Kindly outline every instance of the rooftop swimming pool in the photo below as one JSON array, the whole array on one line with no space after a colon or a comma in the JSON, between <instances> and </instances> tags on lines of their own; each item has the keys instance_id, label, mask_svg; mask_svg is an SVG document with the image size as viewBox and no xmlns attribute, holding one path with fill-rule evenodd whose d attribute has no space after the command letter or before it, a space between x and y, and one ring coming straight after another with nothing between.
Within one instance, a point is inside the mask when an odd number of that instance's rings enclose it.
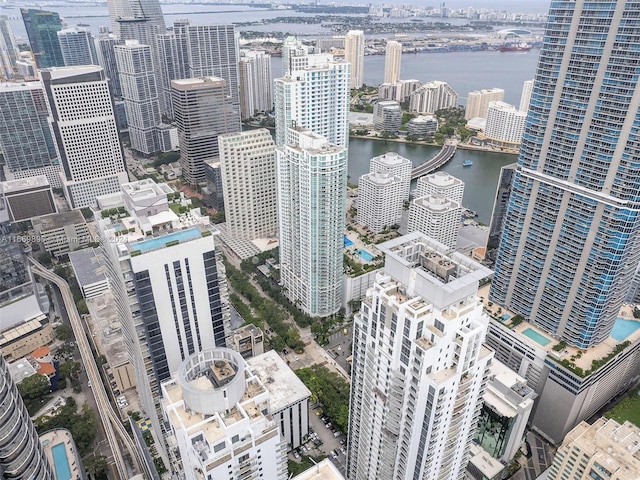
<instances>
[{"instance_id":1,"label":"rooftop swimming pool","mask_svg":"<svg viewBox=\"0 0 640 480\"><path fill-rule=\"evenodd\" d=\"M349 247L353 245L354 243L354 242L350 240L347 236L344 236L344 245L345 247Z\"/></svg>"},{"instance_id":2,"label":"rooftop swimming pool","mask_svg":"<svg viewBox=\"0 0 640 480\"><path fill-rule=\"evenodd\" d=\"M367 262L371 262L374 258L374 256L370 253L367 251L363 249L359 249L358 251L358 255L364 260Z\"/></svg>"},{"instance_id":3,"label":"rooftop swimming pool","mask_svg":"<svg viewBox=\"0 0 640 480\"><path fill-rule=\"evenodd\" d=\"M501 317L502 321L508 321L511 317L511 315L505 313L504 315L503 313Z\"/></svg>"},{"instance_id":4,"label":"rooftop swimming pool","mask_svg":"<svg viewBox=\"0 0 640 480\"><path fill-rule=\"evenodd\" d=\"M130 244L131 250L139 250L143 253L159 248L164 247L167 242L177 241L181 242L201 237L201 231L197 228L193 227L186 230L180 231L154 238Z\"/></svg>"},{"instance_id":5,"label":"rooftop swimming pool","mask_svg":"<svg viewBox=\"0 0 640 480\"><path fill-rule=\"evenodd\" d=\"M51 450L54 462L54 467L56 475L56 480L70 480L72 477L66 450L64 443L59 443L53 446L52 446Z\"/></svg>"},{"instance_id":6,"label":"rooftop swimming pool","mask_svg":"<svg viewBox=\"0 0 640 480\"><path fill-rule=\"evenodd\" d=\"M534 341L543 347L549 344L552 340L530 328L527 328L521 333Z\"/></svg>"},{"instance_id":7,"label":"rooftop swimming pool","mask_svg":"<svg viewBox=\"0 0 640 480\"><path fill-rule=\"evenodd\" d=\"M618 317L615 322L612 330L610 335L619 342L623 342L640 327L640 322L635 320L631 320Z\"/></svg>"}]
</instances>

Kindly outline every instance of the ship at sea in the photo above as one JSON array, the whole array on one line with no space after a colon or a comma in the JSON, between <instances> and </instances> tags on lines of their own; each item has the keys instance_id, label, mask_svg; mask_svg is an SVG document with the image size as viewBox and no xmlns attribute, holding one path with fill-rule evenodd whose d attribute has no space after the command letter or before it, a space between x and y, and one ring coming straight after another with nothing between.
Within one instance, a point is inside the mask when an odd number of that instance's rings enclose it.
<instances>
[{"instance_id":1,"label":"ship at sea","mask_svg":"<svg viewBox=\"0 0 640 480\"><path fill-rule=\"evenodd\" d=\"M526 43L505 43L500 46L499 51L504 52L525 52L530 50L531 46Z\"/></svg>"}]
</instances>

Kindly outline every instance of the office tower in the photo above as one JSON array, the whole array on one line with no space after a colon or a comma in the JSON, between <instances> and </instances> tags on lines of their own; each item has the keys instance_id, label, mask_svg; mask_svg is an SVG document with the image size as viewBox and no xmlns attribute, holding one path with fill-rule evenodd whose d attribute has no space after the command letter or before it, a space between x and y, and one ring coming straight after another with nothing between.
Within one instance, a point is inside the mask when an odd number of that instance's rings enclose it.
<instances>
[{"instance_id":1,"label":"office tower","mask_svg":"<svg viewBox=\"0 0 640 480\"><path fill-rule=\"evenodd\" d=\"M2 217L2 210L6 209L9 222L19 222L33 218L57 213L57 208L51 187L45 175L40 175L21 179L0 182L0 223L4 220Z\"/></svg>"},{"instance_id":2,"label":"office tower","mask_svg":"<svg viewBox=\"0 0 640 480\"><path fill-rule=\"evenodd\" d=\"M518 148L522 141L527 113L519 110L513 106L500 101L489 102L488 111L486 119L485 135L493 145L509 148Z\"/></svg>"},{"instance_id":3,"label":"office tower","mask_svg":"<svg viewBox=\"0 0 640 480\"><path fill-rule=\"evenodd\" d=\"M373 287L369 289L354 323L347 475L350 480L389 479L412 479L447 480L463 478L493 353L482 346L489 320L477 295L478 281L491 276L491 271L462 254L449 252L447 247L417 232L377 245L385 255L385 270L378 273Z\"/></svg>"},{"instance_id":4,"label":"office tower","mask_svg":"<svg viewBox=\"0 0 640 480\"><path fill-rule=\"evenodd\" d=\"M387 171L376 171L361 176L358 183L358 192L357 215L358 223L365 226L373 233L379 233L385 229L400 223L404 202L405 185L401 178L393 175Z\"/></svg>"},{"instance_id":5,"label":"office tower","mask_svg":"<svg viewBox=\"0 0 640 480\"><path fill-rule=\"evenodd\" d=\"M61 188L62 184L60 176L60 159L48 120L49 115L45 93L41 82L17 83L0 83L0 147L4 160L5 175L9 179L25 178L38 175L46 175L49 182L54 188Z\"/></svg>"},{"instance_id":6,"label":"office tower","mask_svg":"<svg viewBox=\"0 0 640 480\"><path fill-rule=\"evenodd\" d=\"M570 344L585 349L604 341L609 335L640 257L640 244L634 240L640 227L640 208L634 204L640 181L635 162L635 131L631 126L640 116L640 101L634 95L640 88L635 82L628 83L617 65L625 63L627 69L640 72L640 67L635 67L635 45L627 35L628 30L640 32L640 24L631 19L628 5L604 1L595 4L551 2L549 23L535 79L525 137L519 158L491 291L493 301L505 306ZM558 30L558 26L570 22L588 24L600 15L604 16L597 31ZM562 54L555 49L555 38L574 46ZM581 44L598 45L598 50L581 53ZM558 80L546 67L563 73ZM602 75L609 79L602 84L599 79Z\"/></svg>"},{"instance_id":7,"label":"office tower","mask_svg":"<svg viewBox=\"0 0 640 480\"><path fill-rule=\"evenodd\" d=\"M498 247L501 238L505 214L506 213L511 191L513 184L513 180L516 169L516 163L501 167L499 179L496 189L496 194L494 202L488 236L487 246L490 250Z\"/></svg>"},{"instance_id":8,"label":"office tower","mask_svg":"<svg viewBox=\"0 0 640 480\"><path fill-rule=\"evenodd\" d=\"M395 101L380 101L375 104L373 115L374 127L378 130L384 132L395 134L400 129L402 122L402 110L400 104Z\"/></svg>"},{"instance_id":9,"label":"office tower","mask_svg":"<svg viewBox=\"0 0 640 480\"><path fill-rule=\"evenodd\" d=\"M99 65L98 58L95 46L95 39L88 29L80 27L73 27L61 30L57 32L58 39L65 67L66 66Z\"/></svg>"},{"instance_id":10,"label":"office tower","mask_svg":"<svg viewBox=\"0 0 640 480\"><path fill-rule=\"evenodd\" d=\"M351 64L350 79L350 88L359 88L363 85L364 79L364 59L365 41L364 32L360 30L350 30L345 37L345 61Z\"/></svg>"},{"instance_id":11,"label":"office tower","mask_svg":"<svg viewBox=\"0 0 640 480\"><path fill-rule=\"evenodd\" d=\"M264 52L254 51L242 51L239 66L239 73L241 112L241 117L244 119L250 118L259 112L270 111L273 109L273 102L271 72L271 57Z\"/></svg>"},{"instance_id":12,"label":"office tower","mask_svg":"<svg viewBox=\"0 0 640 480\"><path fill-rule=\"evenodd\" d=\"M288 129L286 145L276 149L278 222L281 274L286 297L308 315L318 317L332 315L340 309L342 287L344 235L346 209L347 147L330 144L325 137L304 129Z\"/></svg>"},{"instance_id":13,"label":"office tower","mask_svg":"<svg viewBox=\"0 0 640 480\"><path fill-rule=\"evenodd\" d=\"M533 87L534 80L528 80L524 82L520 101L519 110L522 111L527 112L530 104Z\"/></svg>"},{"instance_id":14,"label":"office tower","mask_svg":"<svg viewBox=\"0 0 640 480\"><path fill-rule=\"evenodd\" d=\"M397 83L400 79L400 74L402 50L402 43L395 41L387 41L386 47L384 77L384 83L388 84Z\"/></svg>"},{"instance_id":15,"label":"office tower","mask_svg":"<svg viewBox=\"0 0 640 480\"><path fill-rule=\"evenodd\" d=\"M235 237L244 238L248 240L276 236L277 231L275 145L270 133L266 128L233 134L220 135L218 139L224 198L226 226L228 233Z\"/></svg>"},{"instance_id":16,"label":"office tower","mask_svg":"<svg viewBox=\"0 0 640 480\"><path fill-rule=\"evenodd\" d=\"M2 477L8 479L51 480L55 478L50 466L46 459L44 451L39 441L38 435L16 386L11 378L6 362L2 354L0 354L0 403L2 407L0 414L0 429L3 433L0 439L0 470Z\"/></svg>"},{"instance_id":17,"label":"office tower","mask_svg":"<svg viewBox=\"0 0 640 480\"><path fill-rule=\"evenodd\" d=\"M0 15L0 79L5 80L9 80L13 78L15 74L15 66L16 62L19 58L19 50L16 43L9 20L9 17L5 15Z\"/></svg>"},{"instance_id":18,"label":"office tower","mask_svg":"<svg viewBox=\"0 0 640 480\"><path fill-rule=\"evenodd\" d=\"M433 116L418 115L408 121L406 125L408 136L421 137L434 137L439 127L437 118Z\"/></svg>"},{"instance_id":19,"label":"office tower","mask_svg":"<svg viewBox=\"0 0 640 480\"><path fill-rule=\"evenodd\" d=\"M241 131L240 118L234 105L230 104L229 99L226 93L225 80L217 77L202 77L172 81L172 99L176 125L178 129L180 152L180 162L183 178L190 184L195 185L205 182L204 163L219 158L218 136L224 133L236 133Z\"/></svg>"},{"instance_id":20,"label":"office tower","mask_svg":"<svg viewBox=\"0 0 640 480\"><path fill-rule=\"evenodd\" d=\"M591 425L584 421L567 434L561 446L557 451L547 477L550 480L568 479L573 480L588 480L602 478L620 480L631 479L637 476L640 469L640 464L638 458L640 446L640 429L627 420L622 425L612 419L599 418Z\"/></svg>"},{"instance_id":21,"label":"office tower","mask_svg":"<svg viewBox=\"0 0 640 480\"><path fill-rule=\"evenodd\" d=\"M439 171L418 178L414 197L418 197L436 194L442 195L458 203L462 203L465 185L463 181L454 177L447 172Z\"/></svg>"},{"instance_id":22,"label":"office tower","mask_svg":"<svg viewBox=\"0 0 640 480\"><path fill-rule=\"evenodd\" d=\"M389 173L393 176L399 177L403 183L403 190L401 194L402 200L403 202L409 199L410 187L412 172L412 164L411 160L401 156L395 152L386 152L386 153L372 158L370 159L369 170L371 173L385 171Z\"/></svg>"},{"instance_id":23,"label":"office tower","mask_svg":"<svg viewBox=\"0 0 640 480\"><path fill-rule=\"evenodd\" d=\"M131 147L135 150L144 154L150 154L158 151L159 149L156 127L161 123L156 78L152 56L152 50L150 46L141 44L136 40L127 40L124 45L116 45L114 49L128 124Z\"/></svg>"},{"instance_id":24,"label":"office tower","mask_svg":"<svg viewBox=\"0 0 640 480\"><path fill-rule=\"evenodd\" d=\"M98 64L103 67L108 80L109 90L114 98L121 98L121 90L120 81L117 68L115 53L115 47L119 42L113 34L104 33L99 35L96 40L98 60Z\"/></svg>"},{"instance_id":25,"label":"office tower","mask_svg":"<svg viewBox=\"0 0 640 480\"><path fill-rule=\"evenodd\" d=\"M58 147L64 172L63 185L67 201L72 208L80 208L95 204L97 196L118 192L121 184L127 182L128 176L125 167L110 94L104 70L99 66L79 66L44 69L40 72L50 111L50 121Z\"/></svg>"},{"instance_id":26,"label":"office tower","mask_svg":"<svg viewBox=\"0 0 640 480\"><path fill-rule=\"evenodd\" d=\"M407 230L408 233L418 231L429 237L434 239L452 249L456 247L462 212L462 205L448 198L441 194L432 194L416 198L410 203Z\"/></svg>"},{"instance_id":27,"label":"office tower","mask_svg":"<svg viewBox=\"0 0 640 480\"><path fill-rule=\"evenodd\" d=\"M158 70L160 74L159 79L159 95L161 112L170 118L174 117L173 111L171 89L171 81L180 79L189 78L186 41L186 34L181 26L191 24L187 19L179 22L174 22L172 31L155 36L158 50Z\"/></svg>"},{"instance_id":28,"label":"office tower","mask_svg":"<svg viewBox=\"0 0 640 480\"><path fill-rule=\"evenodd\" d=\"M224 193L220 160L216 160L204 162L205 186L202 190L203 196L203 201L207 207L213 208L217 212L224 211Z\"/></svg>"},{"instance_id":29,"label":"office tower","mask_svg":"<svg viewBox=\"0 0 640 480\"><path fill-rule=\"evenodd\" d=\"M457 106L458 97L456 92L445 82L439 81L432 81L424 84L413 92L410 96L410 110L422 114L433 114L441 109L449 108Z\"/></svg>"},{"instance_id":30,"label":"office tower","mask_svg":"<svg viewBox=\"0 0 640 480\"><path fill-rule=\"evenodd\" d=\"M290 62L296 65L302 65L300 70L293 70L282 78L275 80L274 90L276 125L276 146L285 146L288 129L293 126L305 128L316 134L324 136L328 142L340 146L348 146L348 119L350 99L349 80L349 64L341 60L335 60L331 54L311 54L298 57L290 57Z\"/></svg>"},{"instance_id":31,"label":"office tower","mask_svg":"<svg viewBox=\"0 0 640 480\"><path fill-rule=\"evenodd\" d=\"M502 102L504 99L504 90L499 88L493 88L491 89L485 89L478 91L473 91L468 93L465 111L465 119L469 120L476 117L486 118L490 102L495 102L493 101Z\"/></svg>"},{"instance_id":32,"label":"office tower","mask_svg":"<svg viewBox=\"0 0 640 480\"><path fill-rule=\"evenodd\" d=\"M174 468L188 480L204 479L202 472L206 472L208 478L227 480L246 478L261 478L277 480L286 480L288 475L287 468L286 443L280 437L277 423L267 415L271 396L260 379L253 374L240 354L232 350L223 348L210 348L189 356L180 366L174 379L162 385L162 404L165 418L170 427L169 442L175 446L180 458L176 460Z\"/></svg>"},{"instance_id":33,"label":"office tower","mask_svg":"<svg viewBox=\"0 0 640 480\"><path fill-rule=\"evenodd\" d=\"M112 195L98 199L99 205L105 200L110 208L123 206L127 216L99 215L97 224L100 241L107 263L106 272L115 296L123 300L117 305L127 349L136 378L136 384L144 411L149 415L159 436L162 431L158 415L161 382L169 380L185 358L194 353L217 346L226 347L231 333L227 290L223 264L216 249L208 218L195 209L179 216L170 209L168 195L175 192L165 184L157 184L148 178L123 185L120 197L114 200Z\"/></svg>"},{"instance_id":34,"label":"office tower","mask_svg":"<svg viewBox=\"0 0 640 480\"><path fill-rule=\"evenodd\" d=\"M145 23L158 29L158 33L164 33L166 28L162 11L160 4L158 0L108 0L107 5L111 24L111 28L115 36L120 39L122 34L121 29L124 23L123 21Z\"/></svg>"},{"instance_id":35,"label":"office tower","mask_svg":"<svg viewBox=\"0 0 640 480\"><path fill-rule=\"evenodd\" d=\"M65 65L57 34L58 31L62 30L62 24L58 13L41 10L22 8L21 12L31 49L38 69L53 67L61 67Z\"/></svg>"}]
</instances>

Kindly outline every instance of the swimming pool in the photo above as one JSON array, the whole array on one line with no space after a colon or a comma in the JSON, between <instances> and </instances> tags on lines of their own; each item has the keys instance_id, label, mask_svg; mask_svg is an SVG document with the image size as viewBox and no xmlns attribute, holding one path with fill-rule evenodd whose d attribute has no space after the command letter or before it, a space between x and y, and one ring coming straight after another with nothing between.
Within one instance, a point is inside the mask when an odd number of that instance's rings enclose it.
<instances>
[{"instance_id":1,"label":"swimming pool","mask_svg":"<svg viewBox=\"0 0 640 480\"><path fill-rule=\"evenodd\" d=\"M349 247L353 245L354 243L354 242L350 240L347 236L344 236L344 245L345 247Z\"/></svg>"},{"instance_id":2,"label":"swimming pool","mask_svg":"<svg viewBox=\"0 0 640 480\"><path fill-rule=\"evenodd\" d=\"M358 251L358 255L364 260L367 262L371 262L374 258L374 256L370 253L367 251L363 249L359 249Z\"/></svg>"},{"instance_id":3,"label":"swimming pool","mask_svg":"<svg viewBox=\"0 0 640 480\"><path fill-rule=\"evenodd\" d=\"M130 244L130 248L133 250L139 250L144 253L159 248L164 247L167 242L178 241L180 242L201 237L201 231L194 227L159 237Z\"/></svg>"},{"instance_id":4,"label":"swimming pool","mask_svg":"<svg viewBox=\"0 0 640 480\"><path fill-rule=\"evenodd\" d=\"M51 448L57 480L67 480L71 479L71 472L67 455L65 445L64 443L58 443Z\"/></svg>"},{"instance_id":5,"label":"swimming pool","mask_svg":"<svg viewBox=\"0 0 640 480\"><path fill-rule=\"evenodd\" d=\"M502 321L506 321L510 319L511 317L511 315L504 313L501 317Z\"/></svg>"},{"instance_id":6,"label":"swimming pool","mask_svg":"<svg viewBox=\"0 0 640 480\"><path fill-rule=\"evenodd\" d=\"M625 340L640 327L640 323L639 321L624 319L625 318L618 317L615 322L612 330L610 335L619 342L621 342Z\"/></svg>"},{"instance_id":7,"label":"swimming pool","mask_svg":"<svg viewBox=\"0 0 640 480\"><path fill-rule=\"evenodd\" d=\"M522 331L522 334L526 336L542 346L548 345L552 340L530 328L526 328L526 329Z\"/></svg>"}]
</instances>

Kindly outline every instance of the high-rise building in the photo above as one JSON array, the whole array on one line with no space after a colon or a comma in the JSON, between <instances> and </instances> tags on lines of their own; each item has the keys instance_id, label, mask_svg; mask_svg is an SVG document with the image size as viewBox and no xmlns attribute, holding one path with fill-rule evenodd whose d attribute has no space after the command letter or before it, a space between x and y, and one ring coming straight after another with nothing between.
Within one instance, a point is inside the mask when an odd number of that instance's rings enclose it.
<instances>
[{"instance_id":1,"label":"high-rise building","mask_svg":"<svg viewBox=\"0 0 640 480\"><path fill-rule=\"evenodd\" d=\"M385 58L384 81L385 84L392 84L398 82L400 79L400 74L402 51L402 43L395 41L387 41L386 47Z\"/></svg>"},{"instance_id":2,"label":"high-rise building","mask_svg":"<svg viewBox=\"0 0 640 480\"><path fill-rule=\"evenodd\" d=\"M244 120L253 116L258 112L269 111L273 110L272 80L271 82L271 57L264 52L256 51L242 51L239 66L240 99L241 115Z\"/></svg>"},{"instance_id":3,"label":"high-rise building","mask_svg":"<svg viewBox=\"0 0 640 480\"><path fill-rule=\"evenodd\" d=\"M41 82L17 83L8 83L0 83L0 147L4 160L5 174L7 178L23 178L39 175L46 175L49 182L54 188L62 188L62 182L60 176L60 159L48 120L49 115L45 93Z\"/></svg>"},{"instance_id":4,"label":"high-rise building","mask_svg":"<svg viewBox=\"0 0 640 480\"><path fill-rule=\"evenodd\" d=\"M124 300L118 303L118 313L122 326L128 354L136 376L136 384L144 411L149 415L158 434L163 433L158 414L161 382L167 381L189 355L208 348L228 346L231 333L227 290L223 264L215 247L213 233L209 227L208 217L201 216L198 208L179 216L169 208L168 194L175 194L169 186L145 179L123 185L120 197L114 200L112 195L97 200L101 206L104 198L110 207L123 206L127 214L123 217L99 216L98 230L107 265L106 271L115 296Z\"/></svg>"},{"instance_id":5,"label":"high-rise building","mask_svg":"<svg viewBox=\"0 0 640 480\"><path fill-rule=\"evenodd\" d=\"M401 178L383 170L369 173L360 177L358 184L358 202L357 215L358 223L365 226L374 233L378 233L391 226L400 223L404 202L405 185Z\"/></svg>"},{"instance_id":6,"label":"high-rise building","mask_svg":"<svg viewBox=\"0 0 640 480\"><path fill-rule=\"evenodd\" d=\"M173 29L166 33L157 35L156 37L158 52L158 69L160 76L159 92L161 111L170 118L174 118L172 102L171 81L174 80L189 78L187 57L188 53L186 38L186 34L184 27L191 24L188 20L182 20L173 23Z\"/></svg>"},{"instance_id":7,"label":"high-rise building","mask_svg":"<svg viewBox=\"0 0 640 480\"><path fill-rule=\"evenodd\" d=\"M498 101L489 102L488 111L486 119L485 135L490 142L499 146L516 148L521 144L527 115L526 111L520 111L515 107L504 102Z\"/></svg>"},{"instance_id":8,"label":"high-rise building","mask_svg":"<svg viewBox=\"0 0 640 480\"><path fill-rule=\"evenodd\" d=\"M114 50L117 64L129 131L129 136L132 148L144 154L149 154L160 151L156 127L161 123L157 86L151 46L141 44L136 40L127 40L124 45L116 45Z\"/></svg>"},{"instance_id":9,"label":"high-rise building","mask_svg":"<svg viewBox=\"0 0 640 480\"><path fill-rule=\"evenodd\" d=\"M383 154L370 159L369 170L371 173L376 172L385 171L389 173L393 176L399 177L402 181L403 185L403 189L401 193L402 202L409 199L410 187L412 172L412 164L411 160L401 156L395 152L387 152Z\"/></svg>"},{"instance_id":10,"label":"high-rise building","mask_svg":"<svg viewBox=\"0 0 640 480\"><path fill-rule=\"evenodd\" d=\"M65 65L57 34L62 28L62 23L58 13L41 10L22 8L21 12L28 38L36 63L38 69L54 67L61 67Z\"/></svg>"},{"instance_id":11,"label":"high-rise building","mask_svg":"<svg viewBox=\"0 0 640 480\"><path fill-rule=\"evenodd\" d=\"M310 53L310 49L294 36L289 36L284 39L282 50L282 65L283 71L282 73L283 77L289 75L293 71L303 69L306 65L306 59ZM305 65L300 65L298 61L304 61Z\"/></svg>"},{"instance_id":12,"label":"high-rise building","mask_svg":"<svg viewBox=\"0 0 640 480\"><path fill-rule=\"evenodd\" d=\"M365 41L364 31L358 30L350 30L345 37L345 60L351 65L350 76L350 88L360 88L364 82L364 63Z\"/></svg>"},{"instance_id":13,"label":"high-rise building","mask_svg":"<svg viewBox=\"0 0 640 480\"><path fill-rule=\"evenodd\" d=\"M490 276L491 271L459 253L450 254L447 247L416 232L377 246L385 255L385 270L377 274L373 287L369 289L354 323L347 475L350 480L389 479L412 479L447 480L463 478L493 353L482 345L489 320L477 295L478 282Z\"/></svg>"},{"instance_id":14,"label":"high-rise building","mask_svg":"<svg viewBox=\"0 0 640 480\"><path fill-rule=\"evenodd\" d=\"M55 478L51 467L47 461L37 433L24 403L11 377L4 356L0 353L0 403L2 407L0 414L0 430L3 434L0 438L0 470L3 479L38 480L51 480Z\"/></svg>"},{"instance_id":15,"label":"high-rise building","mask_svg":"<svg viewBox=\"0 0 640 480\"><path fill-rule=\"evenodd\" d=\"M394 100L399 102L403 102L407 101L412 93L423 85L421 82L415 79L411 79L409 80L399 80L394 83L384 83L379 86L378 93L378 98L381 100Z\"/></svg>"},{"instance_id":16,"label":"high-rise building","mask_svg":"<svg viewBox=\"0 0 640 480\"><path fill-rule=\"evenodd\" d=\"M613 419L600 418L591 425L586 422L582 422L569 432L557 451L547 477L550 480L568 479L573 480L586 480L607 478L618 480L632 479L637 476L640 469L640 461L638 457L640 450L640 428L628 421L621 424Z\"/></svg>"},{"instance_id":17,"label":"high-rise building","mask_svg":"<svg viewBox=\"0 0 640 480\"><path fill-rule=\"evenodd\" d=\"M101 66L79 66L75 67L63 67L40 70L40 75L48 101L50 113L50 121L58 147L64 172L63 185L67 201L72 208L79 208L95 204L97 196L118 192L121 184L128 181L115 119L112 101L104 71Z\"/></svg>"},{"instance_id":18,"label":"high-rise building","mask_svg":"<svg viewBox=\"0 0 640 480\"><path fill-rule=\"evenodd\" d=\"M439 194L456 202L462 205L465 184L462 180L458 179L446 172L438 171L418 178L414 196L418 197L435 194Z\"/></svg>"},{"instance_id":19,"label":"high-rise building","mask_svg":"<svg viewBox=\"0 0 640 480\"><path fill-rule=\"evenodd\" d=\"M172 100L176 124L178 130L180 150L180 161L183 178L190 184L195 185L205 182L204 163L219 158L218 136L225 133L236 133L241 131L240 117L234 105L230 103L226 88L224 79L216 77L202 77L171 81Z\"/></svg>"},{"instance_id":20,"label":"high-rise building","mask_svg":"<svg viewBox=\"0 0 640 480\"><path fill-rule=\"evenodd\" d=\"M467 99L465 111L465 119L469 120L476 117L486 118L490 102L497 101L503 102L504 98L504 90L499 88L492 88L469 92L467 95Z\"/></svg>"},{"instance_id":21,"label":"high-rise building","mask_svg":"<svg viewBox=\"0 0 640 480\"><path fill-rule=\"evenodd\" d=\"M258 238L275 237L277 230L275 144L270 133L266 128L231 134L226 134L219 137L219 150L224 196L226 226L228 233L236 237L252 240Z\"/></svg>"},{"instance_id":22,"label":"high-rise building","mask_svg":"<svg viewBox=\"0 0 640 480\"><path fill-rule=\"evenodd\" d=\"M519 108L520 112L521 111L527 112L529 108L533 87L534 80L528 80L524 82L521 97Z\"/></svg>"},{"instance_id":23,"label":"high-rise building","mask_svg":"<svg viewBox=\"0 0 640 480\"><path fill-rule=\"evenodd\" d=\"M378 101L375 105L373 114L374 126L377 130L394 134L400 129L402 122L402 117L403 113L400 104L395 101Z\"/></svg>"},{"instance_id":24,"label":"high-rise building","mask_svg":"<svg viewBox=\"0 0 640 480\"><path fill-rule=\"evenodd\" d=\"M501 238L505 215L509 201L511 191L513 184L513 179L516 169L516 163L505 166L501 168L500 174L496 190L496 194L493 207L487 243L487 247L492 250L498 246Z\"/></svg>"},{"instance_id":25,"label":"high-rise building","mask_svg":"<svg viewBox=\"0 0 640 480\"><path fill-rule=\"evenodd\" d=\"M350 99L349 80L349 64L341 60L336 60L330 54L311 54L304 56L290 57L290 61L298 70L292 70L282 78L276 79L274 89L276 124L276 146L285 146L288 129L295 126L307 129L326 138L328 142L340 146L348 146L348 119Z\"/></svg>"},{"instance_id":26,"label":"high-rise building","mask_svg":"<svg viewBox=\"0 0 640 480\"><path fill-rule=\"evenodd\" d=\"M410 203L407 230L408 233L419 231L430 238L434 239L452 249L456 247L462 212L462 205L454 200L448 198L441 194L436 193L416 198Z\"/></svg>"},{"instance_id":27,"label":"high-rise building","mask_svg":"<svg viewBox=\"0 0 640 480\"><path fill-rule=\"evenodd\" d=\"M9 17L5 15L0 15L0 79L5 80L11 80L15 74L15 66L16 62L19 58L19 50L16 43L9 20Z\"/></svg>"},{"instance_id":28,"label":"high-rise building","mask_svg":"<svg viewBox=\"0 0 640 480\"><path fill-rule=\"evenodd\" d=\"M425 114L432 114L441 109L454 107L457 105L458 97L457 93L445 82L441 81L432 81L424 84L413 92L410 96L410 110L414 112Z\"/></svg>"},{"instance_id":29,"label":"high-rise building","mask_svg":"<svg viewBox=\"0 0 640 480\"><path fill-rule=\"evenodd\" d=\"M277 480L286 480L288 475L286 445L279 433L278 423L267 414L270 404L270 393L261 380L253 374L240 353L224 348L209 348L191 355L181 364L174 379L162 384L162 405L165 418L170 428L168 442L177 449L178 456L173 467L187 480L204 479L203 471L210 478L229 480L249 478L261 478Z\"/></svg>"},{"instance_id":30,"label":"high-rise building","mask_svg":"<svg viewBox=\"0 0 640 480\"><path fill-rule=\"evenodd\" d=\"M73 27L61 30L57 32L58 39L65 67L66 66L99 65L98 58L95 46L95 39L88 29L81 27Z\"/></svg>"},{"instance_id":31,"label":"high-rise building","mask_svg":"<svg viewBox=\"0 0 640 480\"><path fill-rule=\"evenodd\" d=\"M346 208L347 147L331 144L322 136L307 130L289 128L286 144L276 150L277 168L277 199L281 278L288 298L307 314L315 317L333 315L341 308L344 236Z\"/></svg>"},{"instance_id":32,"label":"high-rise building","mask_svg":"<svg viewBox=\"0 0 640 480\"><path fill-rule=\"evenodd\" d=\"M98 64L103 67L108 80L109 88L111 93L114 98L120 98L122 95L115 54L115 47L119 42L117 38L112 34L106 33L101 33L96 40L98 60Z\"/></svg>"},{"instance_id":33,"label":"high-rise building","mask_svg":"<svg viewBox=\"0 0 640 480\"><path fill-rule=\"evenodd\" d=\"M133 22L131 21L143 22L151 26L157 27L157 33L161 34L165 32L166 28L162 11L159 0L108 0L107 3L111 24L111 28L115 36L120 39L121 37L121 28L123 21Z\"/></svg>"},{"instance_id":34,"label":"high-rise building","mask_svg":"<svg viewBox=\"0 0 640 480\"><path fill-rule=\"evenodd\" d=\"M639 168L634 161L637 148L633 125L640 117L640 84L628 81L618 65L625 64L630 71L640 71L635 61L635 45L628 32L640 32L640 24L634 20L629 5L610 1L565 3L553 1L534 85L526 131L519 159L491 290L491 298L570 344L586 349L605 340L612 329L640 256L640 244L635 239L640 227L640 208L635 203L640 184ZM592 25L597 17L599 26L563 29L561 25L576 24ZM573 46L562 53L555 48L556 40ZM589 44L589 52L582 52L582 45ZM559 79L551 71L561 72Z\"/></svg>"}]
</instances>

